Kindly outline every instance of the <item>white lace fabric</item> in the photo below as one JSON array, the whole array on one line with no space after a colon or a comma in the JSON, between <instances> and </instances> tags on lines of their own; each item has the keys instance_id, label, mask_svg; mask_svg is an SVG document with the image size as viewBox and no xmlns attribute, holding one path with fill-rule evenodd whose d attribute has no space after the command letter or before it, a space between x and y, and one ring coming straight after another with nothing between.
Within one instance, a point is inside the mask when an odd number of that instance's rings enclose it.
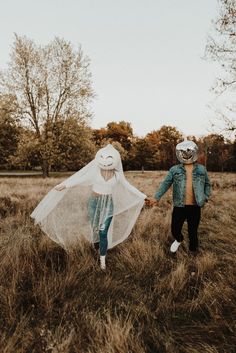
<instances>
[{"instance_id":1,"label":"white lace fabric","mask_svg":"<svg viewBox=\"0 0 236 353\"><path fill-rule=\"evenodd\" d=\"M66 186L66 189L59 191L53 189L45 196L32 213L31 216L46 234L53 240L68 250L76 245L82 238L92 242L99 241L98 234L95 230L102 228L109 217L112 219L108 230L108 248L111 248L125 240L130 234L143 206L146 195L141 192L129 183L126 179L123 170L119 152L112 145L108 145L100 151L108 156L109 164L112 156L116 162L113 170L104 171L100 166L96 158L83 168L61 183ZM96 197L100 197L98 203Z\"/></svg>"}]
</instances>

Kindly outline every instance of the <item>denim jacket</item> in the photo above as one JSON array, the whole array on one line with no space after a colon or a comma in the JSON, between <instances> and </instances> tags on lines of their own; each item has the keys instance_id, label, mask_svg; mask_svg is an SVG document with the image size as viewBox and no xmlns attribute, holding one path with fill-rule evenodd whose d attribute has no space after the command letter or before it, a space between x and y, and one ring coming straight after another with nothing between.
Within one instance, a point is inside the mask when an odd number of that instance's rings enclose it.
<instances>
[{"instance_id":1,"label":"denim jacket","mask_svg":"<svg viewBox=\"0 0 236 353\"><path fill-rule=\"evenodd\" d=\"M185 199L186 177L186 173L185 168L183 164L179 164L172 167L169 171L166 177L160 186L155 194L155 197L158 201L163 196L173 183L173 202L175 207L185 207ZM211 187L209 179L206 168L203 165L195 163L193 169L192 176L194 193L197 205L201 207L203 206L210 196L211 191Z\"/></svg>"}]
</instances>

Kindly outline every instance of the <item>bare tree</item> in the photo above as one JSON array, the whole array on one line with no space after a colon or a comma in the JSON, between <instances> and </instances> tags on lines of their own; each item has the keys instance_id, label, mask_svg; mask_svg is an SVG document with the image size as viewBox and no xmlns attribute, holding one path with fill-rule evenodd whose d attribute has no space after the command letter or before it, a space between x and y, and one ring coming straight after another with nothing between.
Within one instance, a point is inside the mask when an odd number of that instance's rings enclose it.
<instances>
[{"instance_id":1,"label":"bare tree","mask_svg":"<svg viewBox=\"0 0 236 353\"><path fill-rule=\"evenodd\" d=\"M219 13L218 17L214 22L214 29L213 34L208 36L205 57L218 63L221 67L220 74L215 83L213 89L218 96L226 92L231 93L236 91L236 0L218 0L219 6ZM233 102L231 107L226 107L225 112L217 112L221 117L221 121L225 123L225 127L227 131L236 131L236 119L232 115L232 109L235 113L235 102Z\"/></svg>"},{"instance_id":2,"label":"bare tree","mask_svg":"<svg viewBox=\"0 0 236 353\"><path fill-rule=\"evenodd\" d=\"M53 159L53 148L55 137L54 131L59 120L65 121L71 117L76 118L79 123L83 123L89 119L91 115L89 111L89 104L93 94L91 86L91 75L89 69L89 62L88 58L84 56L80 46L77 51L72 47L71 43L57 37L47 45L43 46L36 45L33 41L23 36L16 35L11 54L11 59L7 70L0 75L0 88L1 92L10 93L16 96L20 110L20 116L21 120L35 131L35 135L39 142L40 148L41 164L44 176L48 176L51 163Z\"/></svg>"}]
</instances>

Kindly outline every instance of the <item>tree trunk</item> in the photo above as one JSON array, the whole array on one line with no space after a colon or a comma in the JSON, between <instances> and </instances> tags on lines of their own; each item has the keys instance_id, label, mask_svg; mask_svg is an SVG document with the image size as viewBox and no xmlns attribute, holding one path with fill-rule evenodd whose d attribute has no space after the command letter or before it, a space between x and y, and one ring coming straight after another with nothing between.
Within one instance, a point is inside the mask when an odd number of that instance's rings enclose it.
<instances>
[{"instance_id":1,"label":"tree trunk","mask_svg":"<svg viewBox=\"0 0 236 353\"><path fill-rule=\"evenodd\" d=\"M44 178L49 177L49 165L47 160L43 160L42 163L42 168L43 176Z\"/></svg>"}]
</instances>

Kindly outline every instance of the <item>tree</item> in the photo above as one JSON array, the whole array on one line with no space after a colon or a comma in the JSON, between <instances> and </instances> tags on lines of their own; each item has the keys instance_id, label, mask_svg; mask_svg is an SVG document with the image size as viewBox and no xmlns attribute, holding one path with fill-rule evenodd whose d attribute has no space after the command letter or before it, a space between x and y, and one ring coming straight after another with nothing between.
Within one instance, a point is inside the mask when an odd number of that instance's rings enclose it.
<instances>
[{"instance_id":1,"label":"tree","mask_svg":"<svg viewBox=\"0 0 236 353\"><path fill-rule=\"evenodd\" d=\"M99 146L103 143L104 140L113 141L119 142L122 147L127 151L131 149L133 137L133 130L131 125L129 122L121 121L119 122L109 122L105 128L98 129L94 131L94 138L96 142Z\"/></svg>"},{"instance_id":2,"label":"tree","mask_svg":"<svg viewBox=\"0 0 236 353\"><path fill-rule=\"evenodd\" d=\"M153 145L147 137L143 137L145 138L137 138L134 145L133 150L133 157L130 163L133 169L151 170L156 169L156 163L155 154L153 149Z\"/></svg>"},{"instance_id":3,"label":"tree","mask_svg":"<svg viewBox=\"0 0 236 353\"><path fill-rule=\"evenodd\" d=\"M236 12L236 0L219 0L219 5L220 5L218 18L214 22L214 31L213 35L209 35L208 38L206 48L206 58L207 58L216 62L221 66L220 76L217 78L213 88L216 94L221 94L225 92L235 92L236 88ZM236 131L236 121L232 114L234 115L236 108L235 102L233 102L230 107L226 107L226 112L219 112L220 118L225 124L225 129L228 131Z\"/></svg>"},{"instance_id":4,"label":"tree","mask_svg":"<svg viewBox=\"0 0 236 353\"><path fill-rule=\"evenodd\" d=\"M57 37L47 45L43 46L38 46L31 40L25 37L15 36L15 40L12 51L9 66L7 72L1 72L0 83L0 88L2 92L11 93L15 95L20 109L21 117L21 121L32 129L38 142L40 155L40 162L44 176L48 176L50 168L53 162L54 150L55 132L58 121L65 121L72 117L82 124L87 121L91 115L88 108L93 94L91 87L91 76L89 70L89 59L83 55L81 48L74 50L71 43Z\"/></svg>"},{"instance_id":5,"label":"tree","mask_svg":"<svg viewBox=\"0 0 236 353\"><path fill-rule=\"evenodd\" d=\"M232 157L232 149L230 141L225 141L225 139L223 135L217 134L209 134L199 141L200 148L204 151L204 163L208 170L215 171L224 171L226 166L226 162Z\"/></svg>"},{"instance_id":6,"label":"tree","mask_svg":"<svg viewBox=\"0 0 236 353\"><path fill-rule=\"evenodd\" d=\"M176 163L176 157L175 152L176 144L182 140L183 138L179 131L175 127L167 126L162 126L159 130L155 130L149 133L143 138L137 138L133 139L133 144L132 148L129 153L129 157L130 159L127 164L133 169L145 169L149 170L166 169L170 168L174 164Z\"/></svg>"},{"instance_id":7,"label":"tree","mask_svg":"<svg viewBox=\"0 0 236 353\"><path fill-rule=\"evenodd\" d=\"M175 127L169 126L163 126L158 130L156 130L148 134L146 138L152 144L153 148L153 155L155 158L155 169L169 169L172 165L176 163L176 156L175 152L176 146L179 142L183 140L183 137L179 131Z\"/></svg>"},{"instance_id":8,"label":"tree","mask_svg":"<svg viewBox=\"0 0 236 353\"><path fill-rule=\"evenodd\" d=\"M8 158L15 153L18 144L20 132L20 128L17 119L17 109L18 109L16 100L14 96L10 95L0 95L0 165L2 168L6 168L8 164Z\"/></svg>"},{"instance_id":9,"label":"tree","mask_svg":"<svg viewBox=\"0 0 236 353\"><path fill-rule=\"evenodd\" d=\"M111 139L120 143L124 149L128 151L131 148L133 135L133 130L131 125L129 122L121 121L117 123L115 122L111 122L107 124L107 138L111 138Z\"/></svg>"},{"instance_id":10,"label":"tree","mask_svg":"<svg viewBox=\"0 0 236 353\"><path fill-rule=\"evenodd\" d=\"M53 159L52 166L54 170L77 170L81 168L86 164L93 159L96 150L95 145L92 139L92 130L85 124L78 124L77 119L73 118L68 118L65 122L59 121L55 128L55 134L53 143L54 145L54 152L55 154Z\"/></svg>"},{"instance_id":11,"label":"tree","mask_svg":"<svg viewBox=\"0 0 236 353\"><path fill-rule=\"evenodd\" d=\"M107 138L107 129L105 128L101 128L99 129L94 129L93 132L93 138L94 142L98 147L102 146L102 145Z\"/></svg>"},{"instance_id":12,"label":"tree","mask_svg":"<svg viewBox=\"0 0 236 353\"><path fill-rule=\"evenodd\" d=\"M25 170L30 170L36 167L40 166L40 149L39 140L34 138L36 137L34 132L30 130L25 128L21 128L19 135L19 138L17 148L14 152L14 154L11 154L8 159L8 163L11 168L17 168Z\"/></svg>"}]
</instances>

